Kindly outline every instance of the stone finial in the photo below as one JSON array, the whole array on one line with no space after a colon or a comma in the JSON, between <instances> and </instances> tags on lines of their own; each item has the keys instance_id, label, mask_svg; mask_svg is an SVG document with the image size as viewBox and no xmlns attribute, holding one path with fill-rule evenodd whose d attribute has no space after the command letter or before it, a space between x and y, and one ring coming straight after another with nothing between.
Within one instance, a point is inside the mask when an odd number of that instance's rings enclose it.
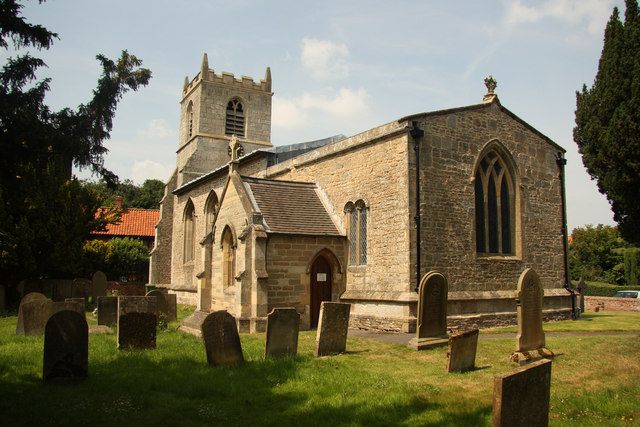
<instances>
[{"instance_id":1,"label":"stone finial","mask_svg":"<svg viewBox=\"0 0 640 427\"><path fill-rule=\"evenodd\" d=\"M185 76L183 87L183 91L186 91L189 85L189 77L187 76Z\"/></svg>"},{"instance_id":2,"label":"stone finial","mask_svg":"<svg viewBox=\"0 0 640 427\"><path fill-rule=\"evenodd\" d=\"M267 67L266 69L265 76L265 80L267 88L267 90L271 91L272 80L270 67Z\"/></svg>"},{"instance_id":3,"label":"stone finial","mask_svg":"<svg viewBox=\"0 0 640 427\"><path fill-rule=\"evenodd\" d=\"M495 90L497 86L497 82L495 78L491 75L490 75L484 79L484 83L487 88L487 93L484 95L483 100L485 102L492 102L496 96L495 91Z\"/></svg>"},{"instance_id":4,"label":"stone finial","mask_svg":"<svg viewBox=\"0 0 640 427\"><path fill-rule=\"evenodd\" d=\"M229 149L231 157L231 163L237 163L238 159L238 147L239 145L238 140L235 134L233 136L232 134L229 144Z\"/></svg>"},{"instance_id":5,"label":"stone finial","mask_svg":"<svg viewBox=\"0 0 640 427\"><path fill-rule=\"evenodd\" d=\"M207 53L204 53L201 65L201 78L204 78L209 69Z\"/></svg>"}]
</instances>

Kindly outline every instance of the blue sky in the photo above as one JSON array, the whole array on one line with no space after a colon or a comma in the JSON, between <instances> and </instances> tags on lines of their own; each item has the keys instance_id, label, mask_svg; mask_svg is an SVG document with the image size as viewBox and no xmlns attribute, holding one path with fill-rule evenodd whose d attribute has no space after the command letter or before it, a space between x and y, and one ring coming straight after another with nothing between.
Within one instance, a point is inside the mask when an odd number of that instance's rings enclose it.
<instances>
[{"instance_id":1,"label":"blue sky","mask_svg":"<svg viewBox=\"0 0 640 427\"><path fill-rule=\"evenodd\" d=\"M94 55L101 53L115 59L124 48L141 58L154 75L149 85L135 93L127 94L119 106L105 164L122 178L141 182L146 178L167 179L175 164L180 94L185 75L191 78L198 72L203 52L207 52L211 69L262 79L267 66L271 66L273 79L272 143L280 145L322 138L340 133L350 135L409 114L478 103L486 91L482 79L491 73L498 81L497 93L503 105L567 149L567 194L569 229L589 223L613 224L608 203L586 173L572 138L576 89L593 83L602 46L604 27L615 5L624 11L622 0L460 1L229 1L81 1L51 0L46 3L29 2L22 13L29 21L44 25L61 36L50 51L38 53L49 66L38 74L53 79L47 101L53 108L73 107L88 100L101 71Z\"/></svg>"}]
</instances>

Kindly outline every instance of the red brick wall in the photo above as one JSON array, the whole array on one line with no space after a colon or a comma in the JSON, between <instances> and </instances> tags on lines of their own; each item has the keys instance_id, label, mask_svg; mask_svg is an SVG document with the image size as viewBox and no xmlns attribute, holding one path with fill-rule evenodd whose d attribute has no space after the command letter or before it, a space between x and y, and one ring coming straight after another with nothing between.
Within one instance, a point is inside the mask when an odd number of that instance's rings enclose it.
<instances>
[{"instance_id":1,"label":"red brick wall","mask_svg":"<svg viewBox=\"0 0 640 427\"><path fill-rule=\"evenodd\" d=\"M632 298L619 298L595 296L586 296L585 301L586 309L590 310L619 311L640 311L640 299Z\"/></svg>"}]
</instances>

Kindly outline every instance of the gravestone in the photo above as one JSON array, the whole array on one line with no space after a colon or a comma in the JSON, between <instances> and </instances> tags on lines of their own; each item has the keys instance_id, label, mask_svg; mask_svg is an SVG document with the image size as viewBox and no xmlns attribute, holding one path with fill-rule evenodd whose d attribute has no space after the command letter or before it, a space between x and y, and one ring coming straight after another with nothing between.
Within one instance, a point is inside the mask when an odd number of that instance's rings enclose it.
<instances>
[{"instance_id":1,"label":"gravestone","mask_svg":"<svg viewBox=\"0 0 640 427\"><path fill-rule=\"evenodd\" d=\"M297 352L299 327L300 323L300 316L295 308L275 308L267 315L266 343L265 357L291 356L295 356Z\"/></svg>"},{"instance_id":2,"label":"gravestone","mask_svg":"<svg viewBox=\"0 0 640 427\"><path fill-rule=\"evenodd\" d=\"M448 372L464 372L472 370L475 368L475 363L479 331L477 328L466 332L450 336L449 340L448 359Z\"/></svg>"},{"instance_id":3,"label":"gravestone","mask_svg":"<svg viewBox=\"0 0 640 427\"><path fill-rule=\"evenodd\" d=\"M585 313L585 296L587 288L587 285L582 276L580 276L579 282L577 286L577 289L579 293L578 300L579 298L579 308L581 313Z\"/></svg>"},{"instance_id":4,"label":"gravestone","mask_svg":"<svg viewBox=\"0 0 640 427\"><path fill-rule=\"evenodd\" d=\"M106 296L107 286L107 278L105 274L101 271L97 271L93 274L92 278L91 295L94 302L98 297L102 296Z\"/></svg>"},{"instance_id":5,"label":"gravestone","mask_svg":"<svg viewBox=\"0 0 640 427\"><path fill-rule=\"evenodd\" d=\"M22 335L42 335L48 320L55 313L65 310L75 311L84 318L85 316L85 306L83 302L79 301L74 301L54 302L43 296L41 297L35 296L25 303L21 302L16 330L16 333Z\"/></svg>"},{"instance_id":6,"label":"gravestone","mask_svg":"<svg viewBox=\"0 0 640 427\"><path fill-rule=\"evenodd\" d=\"M441 274L435 271L431 271L424 275L420 282L419 288L418 305L418 311L416 331L416 337L408 342L408 347L412 348L416 350L420 350L448 345L447 324L447 311L448 289L447 279Z\"/></svg>"},{"instance_id":7,"label":"gravestone","mask_svg":"<svg viewBox=\"0 0 640 427\"><path fill-rule=\"evenodd\" d=\"M513 427L548 426L551 376L551 360L539 360L505 375L496 376L494 380L493 407L493 427Z\"/></svg>"},{"instance_id":8,"label":"gravestone","mask_svg":"<svg viewBox=\"0 0 640 427\"><path fill-rule=\"evenodd\" d=\"M157 312L157 298L153 296L148 297L144 296L118 296L118 316L129 313L136 312L140 312L156 314Z\"/></svg>"},{"instance_id":9,"label":"gravestone","mask_svg":"<svg viewBox=\"0 0 640 427\"><path fill-rule=\"evenodd\" d=\"M105 296L101 296L97 298L97 321L98 325L102 325L111 326L117 324L118 312L118 297Z\"/></svg>"},{"instance_id":10,"label":"gravestone","mask_svg":"<svg viewBox=\"0 0 640 427\"><path fill-rule=\"evenodd\" d=\"M17 334L25 334L24 329L24 321L25 311L24 306L29 303L35 301L48 301L48 298L44 295L38 292L32 292L27 294L21 299L19 307L16 331Z\"/></svg>"},{"instance_id":11,"label":"gravestone","mask_svg":"<svg viewBox=\"0 0 640 427\"><path fill-rule=\"evenodd\" d=\"M75 311L63 310L52 315L46 323L44 341L43 380L48 381L60 379L81 379L87 377L88 367L88 326L84 317Z\"/></svg>"},{"instance_id":12,"label":"gravestone","mask_svg":"<svg viewBox=\"0 0 640 427\"><path fill-rule=\"evenodd\" d=\"M331 302L326 301L321 303L316 339L316 356L324 356L334 354L342 353L346 351L346 345L351 305L347 303Z\"/></svg>"},{"instance_id":13,"label":"gravestone","mask_svg":"<svg viewBox=\"0 0 640 427\"><path fill-rule=\"evenodd\" d=\"M157 312L158 318L162 313L166 317L167 321L177 321L177 300L175 294L170 294L163 292L159 290L151 290L145 295L148 297L156 297L157 303Z\"/></svg>"},{"instance_id":14,"label":"gravestone","mask_svg":"<svg viewBox=\"0 0 640 427\"><path fill-rule=\"evenodd\" d=\"M154 312L137 312L133 312L121 313L118 318L117 329L117 349L156 349L156 334L157 318Z\"/></svg>"},{"instance_id":15,"label":"gravestone","mask_svg":"<svg viewBox=\"0 0 640 427\"><path fill-rule=\"evenodd\" d=\"M211 312L204 320L201 327L201 331L204 342L207 359L208 364L212 366L234 366L243 363L244 359L235 318L225 310Z\"/></svg>"},{"instance_id":16,"label":"gravestone","mask_svg":"<svg viewBox=\"0 0 640 427\"><path fill-rule=\"evenodd\" d=\"M517 291L517 318L518 330L516 338L516 352L512 354L511 360L522 365L537 359L545 357L552 357L553 353L549 350L545 348L545 336L542 325L542 311L544 292L538 275L533 269L528 268L520 275Z\"/></svg>"},{"instance_id":17,"label":"gravestone","mask_svg":"<svg viewBox=\"0 0 640 427\"><path fill-rule=\"evenodd\" d=\"M0 285L0 312L5 311L7 307L6 302L6 289L4 285Z\"/></svg>"}]
</instances>

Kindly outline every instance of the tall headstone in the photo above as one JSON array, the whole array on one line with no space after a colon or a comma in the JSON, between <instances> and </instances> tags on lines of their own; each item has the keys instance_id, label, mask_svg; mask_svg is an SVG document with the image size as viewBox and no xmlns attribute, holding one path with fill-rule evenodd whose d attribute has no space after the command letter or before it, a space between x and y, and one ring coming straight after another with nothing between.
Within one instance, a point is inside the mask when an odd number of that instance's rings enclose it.
<instances>
[{"instance_id":1,"label":"tall headstone","mask_svg":"<svg viewBox=\"0 0 640 427\"><path fill-rule=\"evenodd\" d=\"M300 323L300 316L295 308L274 308L267 316L266 344L265 353L265 357L291 356L295 356L297 352L299 327Z\"/></svg>"},{"instance_id":2,"label":"tall headstone","mask_svg":"<svg viewBox=\"0 0 640 427\"><path fill-rule=\"evenodd\" d=\"M321 303L316 338L316 356L324 356L346 352L346 345L348 330L350 311L351 306L347 303L331 302L326 301Z\"/></svg>"},{"instance_id":3,"label":"tall headstone","mask_svg":"<svg viewBox=\"0 0 640 427\"><path fill-rule=\"evenodd\" d=\"M579 301L579 308L581 313L585 313L585 296L587 288L587 285L582 276L580 276L579 282L577 286L577 289L579 293L578 299Z\"/></svg>"},{"instance_id":4,"label":"tall headstone","mask_svg":"<svg viewBox=\"0 0 640 427\"><path fill-rule=\"evenodd\" d=\"M204 320L201 327L202 337L203 337L208 364L212 366L234 366L243 363L244 359L236 322L235 318L225 310L211 312Z\"/></svg>"},{"instance_id":5,"label":"tall headstone","mask_svg":"<svg viewBox=\"0 0 640 427\"><path fill-rule=\"evenodd\" d=\"M416 337L409 341L408 347L412 348L416 350L420 350L448 345L447 324L448 281L442 274L435 271L431 271L424 275L420 282L419 288L418 305L418 311L416 331Z\"/></svg>"},{"instance_id":6,"label":"tall headstone","mask_svg":"<svg viewBox=\"0 0 640 427\"><path fill-rule=\"evenodd\" d=\"M98 297L102 296L106 296L107 286L107 278L105 274L101 271L97 271L93 274L92 278L91 295L94 302Z\"/></svg>"},{"instance_id":7,"label":"tall headstone","mask_svg":"<svg viewBox=\"0 0 640 427\"><path fill-rule=\"evenodd\" d=\"M97 321L98 325L112 326L117 324L118 312L118 297L112 296L101 296L97 298Z\"/></svg>"},{"instance_id":8,"label":"tall headstone","mask_svg":"<svg viewBox=\"0 0 640 427\"><path fill-rule=\"evenodd\" d=\"M118 299L118 306L117 337L119 349L136 348L144 349L147 348L156 348L157 304L157 297L129 296L120 296Z\"/></svg>"},{"instance_id":9,"label":"tall headstone","mask_svg":"<svg viewBox=\"0 0 640 427\"><path fill-rule=\"evenodd\" d=\"M449 340L448 359L448 372L466 372L474 369L477 350L477 346L479 333L479 329L474 329L462 333L450 336Z\"/></svg>"},{"instance_id":10,"label":"tall headstone","mask_svg":"<svg viewBox=\"0 0 640 427\"><path fill-rule=\"evenodd\" d=\"M88 367L88 326L84 317L75 311L63 310L52 315L46 323L44 341L43 380L48 381L60 379L81 379L87 377Z\"/></svg>"},{"instance_id":11,"label":"tall headstone","mask_svg":"<svg viewBox=\"0 0 640 427\"><path fill-rule=\"evenodd\" d=\"M551 360L539 360L505 375L496 376L494 380L493 407L493 427L513 427L548 426L551 376Z\"/></svg>"},{"instance_id":12,"label":"tall headstone","mask_svg":"<svg viewBox=\"0 0 640 427\"><path fill-rule=\"evenodd\" d=\"M539 277L533 269L527 268L521 275L519 279L517 291L517 316L518 330L516 338L516 352L512 354L511 360L522 365L534 360L545 357L552 357L553 353L549 350L545 348L545 336L542 325L543 321L542 312L544 293Z\"/></svg>"},{"instance_id":13,"label":"tall headstone","mask_svg":"<svg viewBox=\"0 0 640 427\"><path fill-rule=\"evenodd\" d=\"M175 294L170 294L163 292L159 290L150 290L146 295L147 297L151 296L156 297L157 301L157 314L159 317L162 313L166 317L167 321L177 321L177 300Z\"/></svg>"}]
</instances>

